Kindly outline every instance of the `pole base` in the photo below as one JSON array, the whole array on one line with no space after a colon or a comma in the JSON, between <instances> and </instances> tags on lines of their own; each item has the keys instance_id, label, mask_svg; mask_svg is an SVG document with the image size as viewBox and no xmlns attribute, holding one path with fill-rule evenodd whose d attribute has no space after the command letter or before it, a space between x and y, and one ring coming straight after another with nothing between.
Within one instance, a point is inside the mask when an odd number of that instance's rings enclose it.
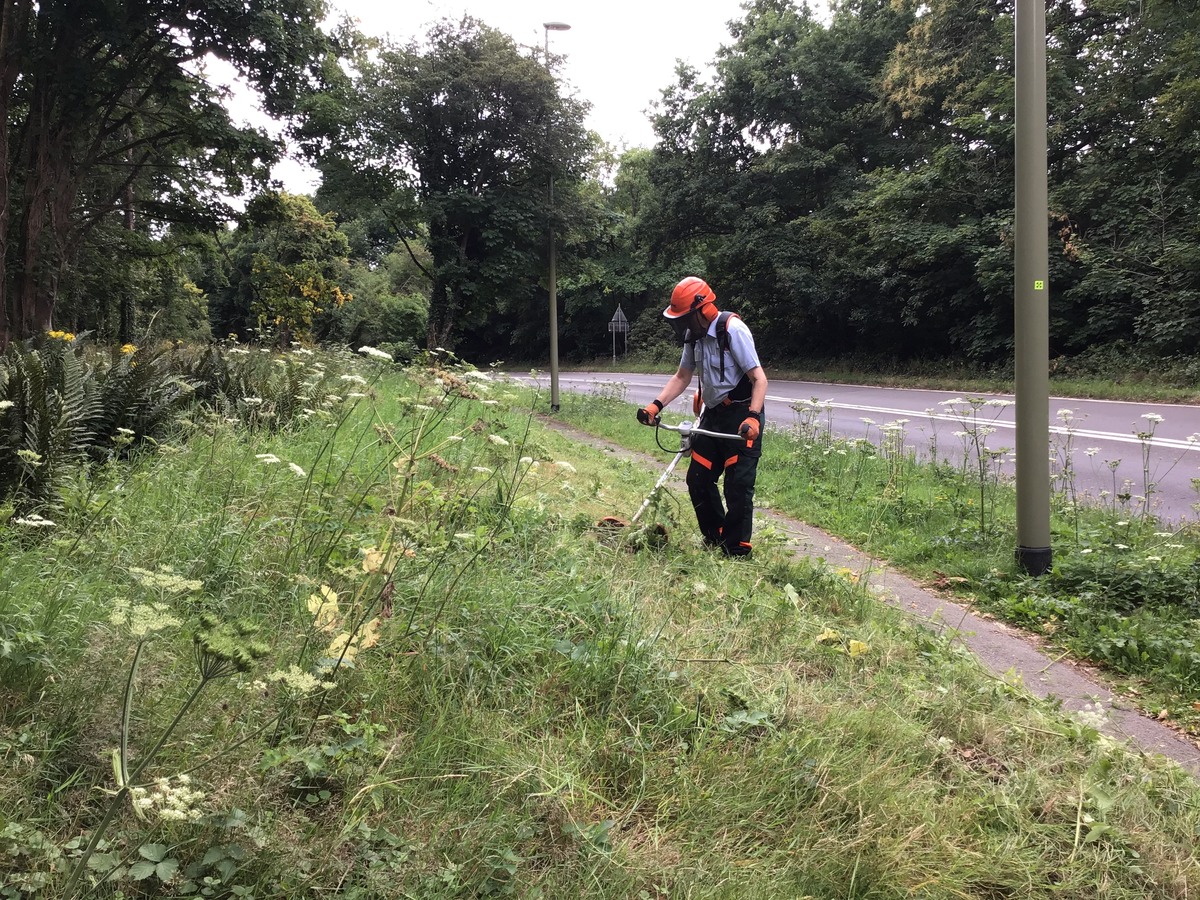
<instances>
[{"instance_id":1,"label":"pole base","mask_svg":"<svg viewBox=\"0 0 1200 900\"><path fill-rule=\"evenodd\" d=\"M1016 560L1025 573L1037 577L1042 575L1049 571L1052 565L1052 547L1043 547L1035 548L1020 546L1015 551Z\"/></svg>"}]
</instances>

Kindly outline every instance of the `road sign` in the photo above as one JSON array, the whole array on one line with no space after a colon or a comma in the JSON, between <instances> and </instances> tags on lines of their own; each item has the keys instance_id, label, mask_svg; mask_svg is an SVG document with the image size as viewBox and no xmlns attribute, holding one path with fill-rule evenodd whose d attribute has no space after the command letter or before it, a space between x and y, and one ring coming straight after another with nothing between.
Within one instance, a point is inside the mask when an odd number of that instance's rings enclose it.
<instances>
[{"instance_id":1,"label":"road sign","mask_svg":"<svg viewBox=\"0 0 1200 900\"><path fill-rule=\"evenodd\" d=\"M612 336L612 344L613 364L616 365L616 336L619 332L624 336L626 353L627 347L628 333L630 329L628 321L619 304L612 318L608 324L608 329Z\"/></svg>"},{"instance_id":2,"label":"road sign","mask_svg":"<svg viewBox=\"0 0 1200 900\"><path fill-rule=\"evenodd\" d=\"M627 333L629 330L629 323L619 304L613 316L608 325L608 330L612 333Z\"/></svg>"}]
</instances>

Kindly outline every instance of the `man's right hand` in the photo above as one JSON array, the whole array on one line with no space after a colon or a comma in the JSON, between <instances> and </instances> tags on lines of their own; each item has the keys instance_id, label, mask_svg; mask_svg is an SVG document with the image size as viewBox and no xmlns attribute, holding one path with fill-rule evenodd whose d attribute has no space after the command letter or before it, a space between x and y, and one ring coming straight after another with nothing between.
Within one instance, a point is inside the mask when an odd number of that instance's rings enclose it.
<instances>
[{"instance_id":1,"label":"man's right hand","mask_svg":"<svg viewBox=\"0 0 1200 900\"><path fill-rule=\"evenodd\" d=\"M663 408L657 399L637 411L637 419L642 425L653 426L659 424L659 414Z\"/></svg>"}]
</instances>

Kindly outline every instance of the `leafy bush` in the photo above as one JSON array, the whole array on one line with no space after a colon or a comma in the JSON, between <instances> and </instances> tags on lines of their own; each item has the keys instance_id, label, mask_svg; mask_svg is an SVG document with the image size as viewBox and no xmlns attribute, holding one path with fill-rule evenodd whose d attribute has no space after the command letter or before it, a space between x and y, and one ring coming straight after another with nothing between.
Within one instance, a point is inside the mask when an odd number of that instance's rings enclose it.
<instances>
[{"instance_id":1,"label":"leafy bush","mask_svg":"<svg viewBox=\"0 0 1200 900\"><path fill-rule=\"evenodd\" d=\"M196 352L166 343L156 348L122 347L88 352L77 336L54 331L43 339L10 345L0 356L0 498L16 495L15 511L20 514L54 504L58 487L80 465L107 460L147 441L162 439L174 425L178 415L190 407L207 408L215 414L252 430L280 430L312 416L331 415L327 407L367 386L366 379L351 373L343 374L333 354L324 354L318 363L309 351L300 349L284 354L236 346L214 345Z\"/></svg>"},{"instance_id":2,"label":"leafy bush","mask_svg":"<svg viewBox=\"0 0 1200 900\"><path fill-rule=\"evenodd\" d=\"M111 349L88 370L87 387L93 398L90 417L83 425L92 438L88 449L93 458L103 458L115 447L127 446L130 442L160 437L168 430L175 415L192 402L195 384L177 373L177 351L169 345L153 348L141 349L127 345Z\"/></svg>"},{"instance_id":3,"label":"leafy bush","mask_svg":"<svg viewBox=\"0 0 1200 900\"><path fill-rule=\"evenodd\" d=\"M1055 594L1077 596L1091 607L1127 614L1143 607L1157 608L1177 605L1200 617L1200 567L1195 564L1189 567L1134 560L1113 560L1103 556L1098 564L1076 557L1064 560L1056 565L1047 584Z\"/></svg>"},{"instance_id":4,"label":"leafy bush","mask_svg":"<svg viewBox=\"0 0 1200 900\"><path fill-rule=\"evenodd\" d=\"M1143 381L1148 383L1190 389L1200 382L1200 357L1189 353L1169 354L1156 354L1122 341L1094 345L1074 355L1055 358L1051 363L1051 374L1057 378L1091 378L1115 381Z\"/></svg>"},{"instance_id":5,"label":"leafy bush","mask_svg":"<svg viewBox=\"0 0 1200 900\"><path fill-rule=\"evenodd\" d=\"M327 364L338 358L330 354L322 354L322 362L315 362L310 351L301 348L281 354L234 345L211 345L183 361L186 378L195 385L195 400L223 417L253 430L278 431L324 410L338 391L353 393L356 384L362 386L366 382L352 374L344 375Z\"/></svg>"}]
</instances>

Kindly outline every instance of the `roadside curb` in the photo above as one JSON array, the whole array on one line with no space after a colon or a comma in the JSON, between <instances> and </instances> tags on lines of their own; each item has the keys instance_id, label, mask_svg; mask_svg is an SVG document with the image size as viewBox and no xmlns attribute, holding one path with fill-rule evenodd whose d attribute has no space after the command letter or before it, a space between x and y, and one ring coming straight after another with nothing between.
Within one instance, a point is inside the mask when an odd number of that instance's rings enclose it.
<instances>
[{"instance_id":1,"label":"roadside curb","mask_svg":"<svg viewBox=\"0 0 1200 900\"><path fill-rule=\"evenodd\" d=\"M775 510L759 508L755 517L769 522L788 536L791 553L825 560L829 565L853 570L880 600L898 609L922 625L942 634L950 633L972 652L985 672L1008 681L1019 679L1030 693L1040 698L1056 698L1065 710L1075 712L1099 703L1108 721L1102 730L1135 751L1168 758L1193 775L1200 778L1200 746L1158 721L1131 708L1101 682L1086 675L1079 666L1045 655L1027 634L998 621L981 616L964 605L937 594L840 539ZM652 455L629 449L539 414L539 421L567 437L589 443L629 460L656 466L660 461ZM674 479L680 483L684 477L680 470Z\"/></svg>"}]
</instances>

